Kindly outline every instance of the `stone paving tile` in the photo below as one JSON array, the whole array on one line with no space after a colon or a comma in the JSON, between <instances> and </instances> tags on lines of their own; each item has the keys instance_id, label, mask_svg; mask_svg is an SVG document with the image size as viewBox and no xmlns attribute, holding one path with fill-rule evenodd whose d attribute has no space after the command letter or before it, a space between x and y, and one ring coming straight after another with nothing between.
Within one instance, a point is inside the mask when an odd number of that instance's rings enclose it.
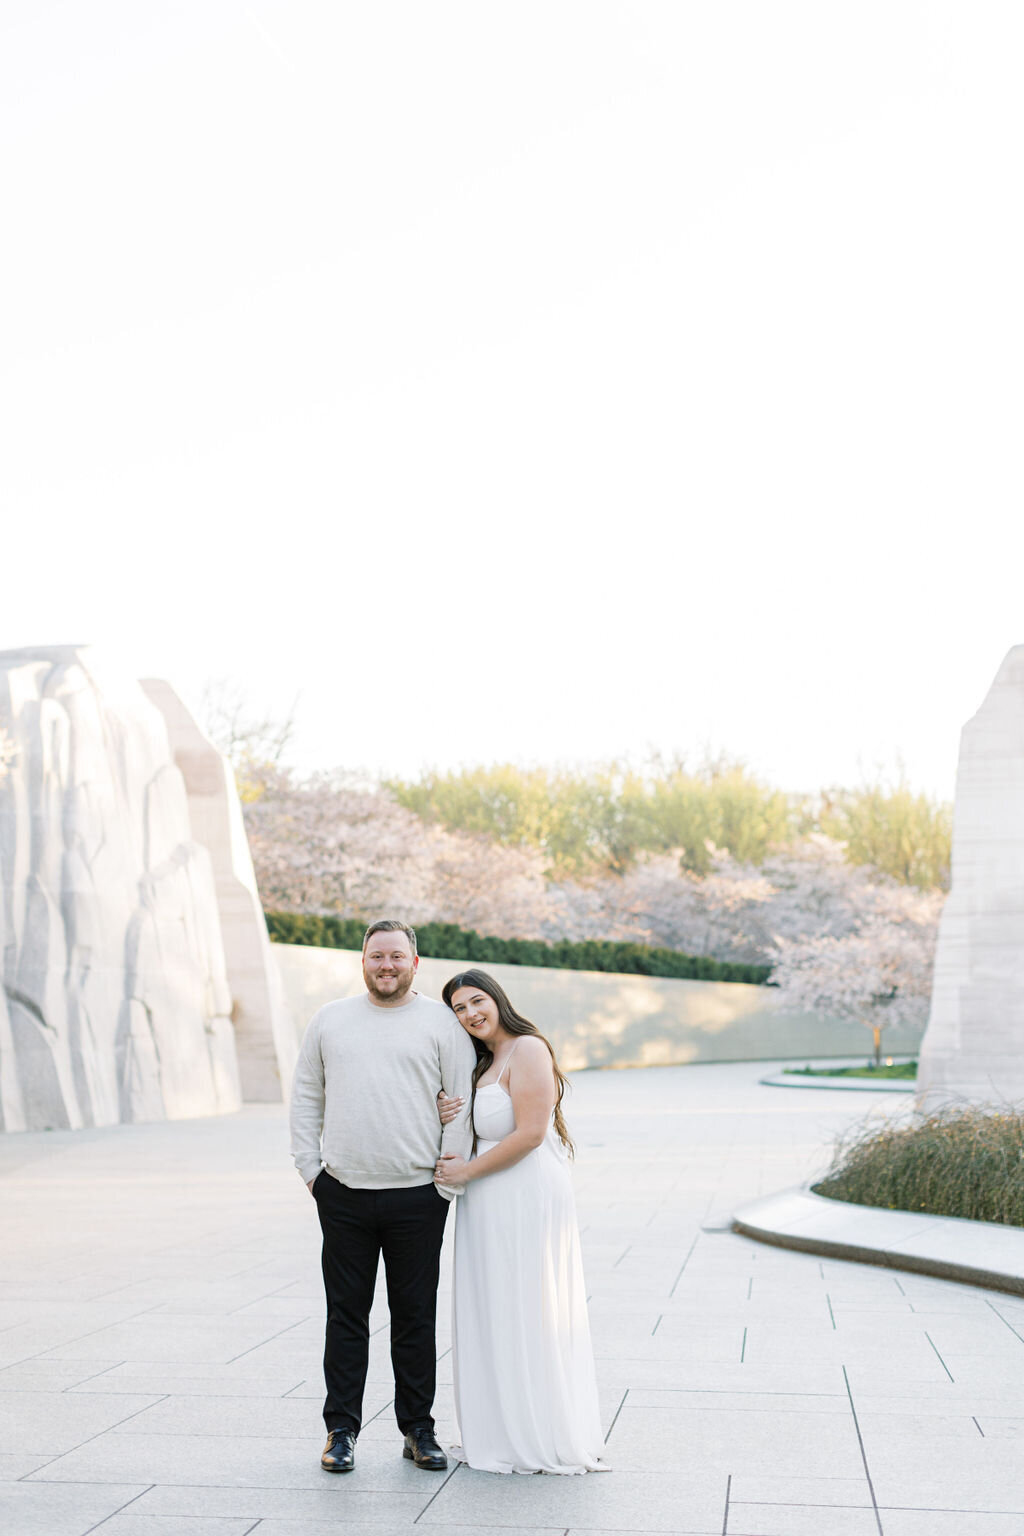
<instances>
[{"instance_id":1,"label":"stone paving tile","mask_svg":"<svg viewBox=\"0 0 1024 1536\"><path fill-rule=\"evenodd\" d=\"M703 1297L692 1297L680 1287L674 1296L656 1304L658 1310L675 1321L692 1323L704 1320L721 1326L738 1319L745 1323L757 1323L770 1326L798 1321L812 1327L832 1328L833 1313L829 1309L828 1297L820 1283L815 1288L793 1296L770 1294L759 1277L759 1286L751 1293L747 1281L734 1297L724 1297L719 1293Z\"/></svg>"},{"instance_id":2,"label":"stone paving tile","mask_svg":"<svg viewBox=\"0 0 1024 1536\"><path fill-rule=\"evenodd\" d=\"M926 1438L942 1437L957 1437L978 1438L982 1433L973 1416L966 1413L956 1414L942 1414L934 1413L927 1416L920 1428L920 1434ZM912 1421L908 1415L866 1411L858 1404L858 1421L862 1434L866 1437L897 1435L904 1433Z\"/></svg>"},{"instance_id":3,"label":"stone paving tile","mask_svg":"<svg viewBox=\"0 0 1024 1536\"><path fill-rule=\"evenodd\" d=\"M635 1536L635 1530L600 1530L574 1525L566 1530L565 1536ZM689 1525L679 1524L672 1529L667 1536L721 1536L721 1524L712 1530L695 1528ZM685 1510L679 1516L679 1520L685 1520L687 1516ZM499 1536L508 1536L503 1529ZM560 1531L557 1536L563 1536Z\"/></svg>"},{"instance_id":4,"label":"stone paving tile","mask_svg":"<svg viewBox=\"0 0 1024 1536\"><path fill-rule=\"evenodd\" d=\"M1015 1354L1024 1364L1024 1340L1019 1339L994 1313L974 1316L924 1316L922 1322L937 1349L944 1355L975 1354Z\"/></svg>"},{"instance_id":5,"label":"stone paving tile","mask_svg":"<svg viewBox=\"0 0 1024 1536\"><path fill-rule=\"evenodd\" d=\"M0 1481L18 1481L44 1466L52 1457L49 1453L39 1454L0 1452Z\"/></svg>"},{"instance_id":6,"label":"stone paving tile","mask_svg":"<svg viewBox=\"0 0 1024 1536\"><path fill-rule=\"evenodd\" d=\"M283 1439L314 1438L322 1434L323 1426L319 1402L292 1398L197 1396L180 1394L152 1404L123 1425L122 1432L137 1435L187 1435L237 1438L243 1433L259 1437L278 1437Z\"/></svg>"},{"instance_id":7,"label":"stone paving tile","mask_svg":"<svg viewBox=\"0 0 1024 1536\"><path fill-rule=\"evenodd\" d=\"M633 1408L628 1397L608 1439L608 1458L616 1470L656 1470L669 1465L688 1472L698 1468L736 1474L817 1475L855 1476L863 1467L853 1416L809 1411L780 1414L763 1410Z\"/></svg>"},{"instance_id":8,"label":"stone paving tile","mask_svg":"<svg viewBox=\"0 0 1024 1536\"><path fill-rule=\"evenodd\" d=\"M954 1382L984 1393L1019 1388L1024 1378L1024 1356L988 1354L981 1355L943 1354L942 1360Z\"/></svg>"},{"instance_id":9,"label":"stone paving tile","mask_svg":"<svg viewBox=\"0 0 1024 1536\"><path fill-rule=\"evenodd\" d=\"M977 1416L988 1415L1011 1418L1024 1415L1024 1382L1004 1392L995 1389L985 1394L959 1384L949 1382L925 1393L918 1391L885 1393L856 1392L855 1403L859 1415L884 1414L907 1416L913 1419L926 1419L966 1413Z\"/></svg>"},{"instance_id":10,"label":"stone paving tile","mask_svg":"<svg viewBox=\"0 0 1024 1536\"><path fill-rule=\"evenodd\" d=\"M981 1432L986 1438L997 1438L1001 1437L1019 1439L1024 1437L1024 1417L1010 1417L987 1416L978 1418L978 1425Z\"/></svg>"},{"instance_id":11,"label":"stone paving tile","mask_svg":"<svg viewBox=\"0 0 1024 1536\"><path fill-rule=\"evenodd\" d=\"M297 1330L294 1338L275 1337L262 1344L256 1344L242 1351L250 1368L278 1371L288 1365L298 1369L300 1376L308 1378L320 1371L323 1354L323 1325L318 1328L319 1338L299 1334ZM386 1369L387 1355L386 1345L382 1352L375 1351L371 1346L369 1380L379 1375L381 1367ZM224 1363L232 1363L230 1358Z\"/></svg>"},{"instance_id":12,"label":"stone paving tile","mask_svg":"<svg viewBox=\"0 0 1024 1536\"><path fill-rule=\"evenodd\" d=\"M246 1536L253 1528L253 1522L246 1517L155 1517L134 1514L130 1511L114 1515L97 1528L101 1536Z\"/></svg>"},{"instance_id":13,"label":"stone paving tile","mask_svg":"<svg viewBox=\"0 0 1024 1536\"><path fill-rule=\"evenodd\" d=\"M972 1509L979 1512L1024 1509L1024 1460L1006 1439L953 1438L906 1432L900 1435L864 1436L865 1449L878 1504L924 1508Z\"/></svg>"},{"instance_id":14,"label":"stone paving tile","mask_svg":"<svg viewBox=\"0 0 1024 1536\"><path fill-rule=\"evenodd\" d=\"M599 1319L603 1325L618 1324L625 1326L634 1326L641 1330L645 1327L650 1331L659 1315L663 1314L666 1307L671 1308L675 1305L666 1298L648 1299L639 1303L628 1299L621 1300L601 1292L593 1295L588 1308L592 1325ZM695 1310L692 1321L699 1321L702 1315Z\"/></svg>"},{"instance_id":15,"label":"stone paving tile","mask_svg":"<svg viewBox=\"0 0 1024 1536\"><path fill-rule=\"evenodd\" d=\"M50 1357L88 1360L102 1356L107 1359L119 1357L115 1351L90 1348L90 1341L107 1326L108 1319L98 1324L86 1318L70 1318L66 1316L52 1319L44 1318L15 1326L0 1335L0 1369L31 1361ZM85 1345L84 1349L78 1349L80 1343Z\"/></svg>"},{"instance_id":16,"label":"stone paving tile","mask_svg":"<svg viewBox=\"0 0 1024 1536\"><path fill-rule=\"evenodd\" d=\"M8 1306L26 1301L36 1305L53 1302L62 1306L74 1301L86 1302L98 1299L103 1292L111 1289L117 1281L115 1276L108 1282L104 1278L97 1282L95 1278L87 1275L68 1275L47 1282L39 1271L38 1278L29 1279L0 1280L0 1308L6 1317ZM119 1280L123 1285L123 1274Z\"/></svg>"},{"instance_id":17,"label":"stone paving tile","mask_svg":"<svg viewBox=\"0 0 1024 1536\"><path fill-rule=\"evenodd\" d=\"M833 1506L872 1509L871 1491L865 1476L836 1477L781 1476L770 1474L742 1474L733 1474L730 1487L730 1507L733 1503L815 1507L825 1512ZM822 1515L822 1531L827 1530L827 1519Z\"/></svg>"},{"instance_id":18,"label":"stone paving tile","mask_svg":"<svg viewBox=\"0 0 1024 1536\"><path fill-rule=\"evenodd\" d=\"M934 1371L924 1362L916 1369L907 1369L902 1359L898 1362L879 1361L877 1357L869 1362L862 1361L858 1352L851 1351L848 1359L842 1363L846 1378L856 1401L869 1394L885 1399L909 1392L923 1394L933 1389L940 1395L951 1382L939 1359L934 1356ZM986 1384L990 1391L994 1384L989 1380Z\"/></svg>"},{"instance_id":19,"label":"stone paving tile","mask_svg":"<svg viewBox=\"0 0 1024 1536\"><path fill-rule=\"evenodd\" d=\"M482 1531L517 1523L527 1526L582 1526L601 1531L671 1532L721 1529L725 1511L726 1477L710 1472L699 1477L674 1472L614 1472L581 1476L501 1477L460 1467L421 1516L418 1525L430 1527L474 1523Z\"/></svg>"},{"instance_id":20,"label":"stone paving tile","mask_svg":"<svg viewBox=\"0 0 1024 1536\"><path fill-rule=\"evenodd\" d=\"M873 1509L831 1507L826 1511L819 1508L794 1505L746 1504L729 1501L728 1536L878 1536L878 1526Z\"/></svg>"},{"instance_id":21,"label":"stone paving tile","mask_svg":"<svg viewBox=\"0 0 1024 1536\"><path fill-rule=\"evenodd\" d=\"M256 1436L237 1432L233 1435L179 1434L165 1436L127 1433L124 1429L109 1431L46 1464L31 1480L48 1482L131 1482L136 1483L315 1489L331 1476L320 1468L319 1459L323 1444L323 1422L311 1434L286 1438L280 1435ZM401 1456L400 1446L366 1441L361 1445L357 1471L346 1476L345 1483L362 1488L398 1493L419 1499L418 1510L426 1500L426 1474Z\"/></svg>"},{"instance_id":22,"label":"stone paving tile","mask_svg":"<svg viewBox=\"0 0 1024 1536\"><path fill-rule=\"evenodd\" d=\"M365 1424L355 1473L337 1480L319 1470L323 1304L315 1214L287 1162L283 1112L270 1107L218 1120L0 1139L0 1217L14 1262L0 1280L0 1404L26 1393L28 1434L38 1432L36 1395L53 1399L52 1426L80 1428L75 1401L139 1413L45 1461L3 1447L0 1471L43 1516L40 1528L0 1519L3 1536L85 1536L58 1523L81 1512L66 1490L86 1485L96 1497L129 1488L132 1506L105 1523L112 1536L159 1535L157 1521L186 1522L193 1536L208 1522L265 1522L255 1536L312 1536L331 1529L411 1532L413 1522L468 1531L622 1533L643 1529L720 1536L731 1475L729 1536L814 1529L816 1536L858 1535L873 1514L846 1384L860 1417L872 1476L890 1501L884 1536L969 1536L970 1526L906 1524L941 1503L991 1536L1009 1536L995 1521L1015 1517L1024 1380L1016 1352L1024 1343L1024 1302L945 1282L765 1247L705 1223L815 1172L831 1133L856 1118L841 1094L816 1108L758 1109L773 1090L757 1088L758 1066L579 1075L573 1105L581 1156L575 1173L602 1405L613 1472L586 1478L498 1478L457 1469L445 1481L420 1472L400 1457L383 1294L374 1312ZM453 1434L449 1340L451 1230L439 1302L438 1431ZM236 1433L241 1414L268 1431L262 1438ZM51 1214L45 1230L35 1217L41 1194Z\"/></svg>"},{"instance_id":23,"label":"stone paving tile","mask_svg":"<svg viewBox=\"0 0 1024 1536\"><path fill-rule=\"evenodd\" d=\"M0 1391L0 1442L7 1452L32 1456L37 1453L54 1457L75 1447L154 1404L158 1400L150 1396L106 1395L94 1394L90 1396L21 1391L10 1393Z\"/></svg>"},{"instance_id":24,"label":"stone paving tile","mask_svg":"<svg viewBox=\"0 0 1024 1536\"><path fill-rule=\"evenodd\" d=\"M197 1278L173 1278L155 1276L113 1289L105 1296L106 1303L122 1307L124 1316L140 1308L179 1307L182 1311L194 1306L197 1311L215 1311L227 1315L278 1291L275 1282L251 1276L243 1276L233 1280L216 1280ZM309 1309L323 1311L323 1297L315 1298L291 1297L292 1302L307 1300L317 1303Z\"/></svg>"},{"instance_id":25,"label":"stone paving tile","mask_svg":"<svg viewBox=\"0 0 1024 1536\"><path fill-rule=\"evenodd\" d=\"M874 1314L902 1317L913 1314L915 1310L909 1299L894 1290L890 1296L880 1296L862 1301L841 1301L829 1294L829 1302L832 1314L836 1319L857 1318Z\"/></svg>"},{"instance_id":26,"label":"stone paving tile","mask_svg":"<svg viewBox=\"0 0 1024 1536\"><path fill-rule=\"evenodd\" d=\"M630 1387L627 1401L631 1408L690 1408L708 1411L746 1411L779 1413L794 1412L832 1413L850 1417L849 1399L847 1393L821 1394L798 1394L745 1392L724 1390L694 1391L683 1389L649 1389Z\"/></svg>"},{"instance_id":27,"label":"stone paving tile","mask_svg":"<svg viewBox=\"0 0 1024 1536\"><path fill-rule=\"evenodd\" d=\"M129 1359L172 1362L186 1360L228 1363L269 1341L281 1325L269 1319L168 1315L157 1316L149 1312L138 1318L104 1327L50 1347L42 1357L66 1360Z\"/></svg>"},{"instance_id":28,"label":"stone paving tile","mask_svg":"<svg viewBox=\"0 0 1024 1536\"><path fill-rule=\"evenodd\" d=\"M908 1338L927 1344L941 1353L1006 1353L1005 1337L1013 1347L1016 1341L994 1317L923 1317L919 1314L860 1314L855 1317L836 1311L836 1333L841 1344L862 1343L869 1348L901 1348ZM1024 1345L1018 1344L1020 1350L1024 1361Z\"/></svg>"},{"instance_id":29,"label":"stone paving tile","mask_svg":"<svg viewBox=\"0 0 1024 1536\"><path fill-rule=\"evenodd\" d=\"M145 1488L118 1485L88 1486L68 1484L55 1486L20 1481L0 1484L0 1530L12 1536L82 1536L143 1492Z\"/></svg>"},{"instance_id":30,"label":"stone paving tile","mask_svg":"<svg viewBox=\"0 0 1024 1536\"><path fill-rule=\"evenodd\" d=\"M993 1513L985 1514L963 1510L918 1509L914 1510L884 1508L881 1512L885 1536L1020 1536L1024 1528L1024 1508L1015 1512Z\"/></svg>"},{"instance_id":31,"label":"stone paving tile","mask_svg":"<svg viewBox=\"0 0 1024 1536\"><path fill-rule=\"evenodd\" d=\"M126 1361L64 1389L69 1396L88 1395L94 1392L135 1393L158 1396L175 1395L255 1398L259 1397L278 1398L294 1395L302 1380L295 1368L282 1368L272 1373L244 1370L244 1360L237 1365L212 1365L206 1362L170 1362ZM323 1397L323 1385L320 1381L315 1395ZM4 1378L0 1375L0 1392Z\"/></svg>"},{"instance_id":32,"label":"stone paving tile","mask_svg":"<svg viewBox=\"0 0 1024 1536\"><path fill-rule=\"evenodd\" d=\"M949 1380L932 1344L918 1330L911 1328L901 1342L888 1345L864 1340L851 1341L840 1336L837 1330L804 1331L785 1337L777 1329L770 1333L751 1326L748 1330L745 1357L752 1364L771 1366L774 1362L803 1361L822 1363L831 1362L839 1366L854 1362L862 1370L876 1368L898 1372L904 1380L921 1382Z\"/></svg>"},{"instance_id":33,"label":"stone paving tile","mask_svg":"<svg viewBox=\"0 0 1024 1536\"><path fill-rule=\"evenodd\" d=\"M271 1518L261 1521L253 1536L333 1536L338 1529L337 1519L318 1521ZM342 1514L344 1536L415 1536L415 1528L408 1525L365 1523L361 1520L351 1524ZM522 1527L506 1525L495 1536L563 1536L564 1527ZM477 1531L479 1527L475 1523L463 1526L449 1526L453 1531L464 1533ZM615 1536L615 1533L602 1533L602 1536ZM104 1525L102 1533L107 1532Z\"/></svg>"},{"instance_id":34,"label":"stone paving tile","mask_svg":"<svg viewBox=\"0 0 1024 1536\"><path fill-rule=\"evenodd\" d=\"M267 1317L280 1318L283 1322L315 1320L322 1327L325 1320L325 1307L323 1303L318 1306L303 1298L283 1297L271 1294L240 1305L229 1314L241 1317ZM181 1310L186 1311L192 1308L169 1302L158 1308L158 1312Z\"/></svg>"},{"instance_id":35,"label":"stone paving tile","mask_svg":"<svg viewBox=\"0 0 1024 1536\"><path fill-rule=\"evenodd\" d=\"M736 1324L726 1328L701 1328L697 1325L673 1333L662 1327L656 1335L630 1332L626 1337L617 1336L610 1328L594 1337L595 1361L622 1358L640 1361L668 1362L683 1361L690 1363L704 1361L740 1363L743 1341L743 1326Z\"/></svg>"},{"instance_id":36,"label":"stone paving tile","mask_svg":"<svg viewBox=\"0 0 1024 1536\"><path fill-rule=\"evenodd\" d=\"M309 1399L322 1403L324 1396L324 1385L322 1380L308 1377L284 1394L289 1397ZM371 1387L375 1387L380 1384L368 1379L367 1384L367 1394ZM364 1413L369 1398L364 1397Z\"/></svg>"},{"instance_id":37,"label":"stone paving tile","mask_svg":"<svg viewBox=\"0 0 1024 1536\"><path fill-rule=\"evenodd\" d=\"M625 1359L597 1360L597 1378L602 1385L659 1389L763 1391L787 1394L820 1393L832 1394L846 1392L841 1365L758 1366L740 1362L665 1360L650 1359L638 1360Z\"/></svg>"},{"instance_id":38,"label":"stone paving tile","mask_svg":"<svg viewBox=\"0 0 1024 1536\"><path fill-rule=\"evenodd\" d=\"M103 1361L69 1361L32 1358L8 1366L0 1371L0 1391L14 1391L18 1390L55 1392L66 1391L97 1376L102 1372L120 1364L117 1360Z\"/></svg>"},{"instance_id":39,"label":"stone paving tile","mask_svg":"<svg viewBox=\"0 0 1024 1536\"><path fill-rule=\"evenodd\" d=\"M346 1530L366 1524L379 1530L402 1529L406 1533L425 1507L435 1486L443 1481L439 1476L418 1473L427 1491L399 1492L371 1489L360 1484L360 1468L342 1477L321 1473L322 1485L314 1489L205 1485L155 1485L145 1491L131 1507L133 1515L187 1518L243 1517L251 1521L276 1520L342 1526Z\"/></svg>"}]
</instances>

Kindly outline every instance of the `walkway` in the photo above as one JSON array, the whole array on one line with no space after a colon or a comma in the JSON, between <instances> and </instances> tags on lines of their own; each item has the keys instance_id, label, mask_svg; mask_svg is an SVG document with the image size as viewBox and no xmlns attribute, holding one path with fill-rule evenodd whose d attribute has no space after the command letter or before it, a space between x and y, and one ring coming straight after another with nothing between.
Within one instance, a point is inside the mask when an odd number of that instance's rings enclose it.
<instances>
[{"instance_id":1,"label":"walkway","mask_svg":"<svg viewBox=\"0 0 1024 1536\"><path fill-rule=\"evenodd\" d=\"M766 1247L723 1230L733 1208L813 1174L833 1133L856 1117L897 1112L901 1100L759 1087L763 1064L577 1074L569 1117L580 1144L577 1188L612 1475L501 1479L460 1469L439 1477L405 1463L391 1415L386 1312L378 1310L357 1472L337 1479L319 1471L322 1314L315 1210L287 1159L283 1112L254 1109L230 1119L0 1138L0 1530L11 1536L408 1536L413 1527L510 1536L610 1536L633 1531L725 1536L1014 1536L1024 1533L1024 1301L958 1285ZM451 1428L450 1356L442 1353L438 1413L442 1434Z\"/></svg>"}]
</instances>

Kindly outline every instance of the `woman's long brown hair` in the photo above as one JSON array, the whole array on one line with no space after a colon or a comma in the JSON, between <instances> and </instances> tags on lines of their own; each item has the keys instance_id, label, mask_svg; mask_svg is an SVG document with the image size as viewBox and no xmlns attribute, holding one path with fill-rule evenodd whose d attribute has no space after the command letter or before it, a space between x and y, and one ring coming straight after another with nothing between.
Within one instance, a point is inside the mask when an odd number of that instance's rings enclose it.
<instances>
[{"instance_id":1,"label":"woman's long brown hair","mask_svg":"<svg viewBox=\"0 0 1024 1536\"><path fill-rule=\"evenodd\" d=\"M532 1023L517 1012L500 984L486 972L475 968L454 975L445 985L442 994L444 1003L451 1009L454 993L460 988L471 987L484 992L496 1003L500 1026L511 1035L518 1036L530 1035L542 1040L550 1053L557 1090L557 1096L554 1111L554 1128L570 1157L574 1156L574 1145L568 1133L560 1105L569 1082L559 1067L551 1044ZM479 1078L487 1071L494 1059L493 1053L485 1043L471 1036L477 1055L477 1062L473 1075L471 1114Z\"/></svg>"}]
</instances>

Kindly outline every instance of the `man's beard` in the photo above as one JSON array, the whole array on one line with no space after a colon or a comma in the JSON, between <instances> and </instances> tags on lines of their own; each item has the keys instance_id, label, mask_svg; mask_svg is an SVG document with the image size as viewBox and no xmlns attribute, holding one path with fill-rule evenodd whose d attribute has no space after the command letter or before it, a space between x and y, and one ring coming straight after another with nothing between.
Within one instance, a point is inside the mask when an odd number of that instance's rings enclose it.
<instances>
[{"instance_id":1,"label":"man's beard","mask_svg":"<svg viewBox=\"0 0 1024 1536\"><path fill-rule=\"evenodd\" d=\"M378 986L377 979L367 974L364 969L364 981L370 994L384 1002L394 1002L406 996L410 990L416 973L410 970L405 976L397 975L394 979L397 983L394 987L383 990Z\"/></svg>"}]
</instances>

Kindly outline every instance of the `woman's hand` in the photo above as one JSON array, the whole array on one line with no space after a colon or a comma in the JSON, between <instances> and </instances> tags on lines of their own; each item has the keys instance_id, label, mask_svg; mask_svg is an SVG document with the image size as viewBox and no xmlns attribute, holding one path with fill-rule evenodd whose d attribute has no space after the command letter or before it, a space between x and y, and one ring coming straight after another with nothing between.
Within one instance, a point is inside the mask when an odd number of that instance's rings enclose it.
<instances>
[{"instance_id":1,"label":"woman's hand","mask_svg":"<svg viewBox=\"0 0 1024 1536\"><path fill-rule=\"evenodd\" d=\"M465 1159L456 1154L444 1154L439 1158L435 1168L434 1182L448 1188L461 1188L469 1181L469 1165Z\"/></svg>"},{"instance_id":2,"label":"woman's hand","mask_svg":"<svg viewBox=\"0 0 1024 1536\"><path fill-rule=\"evenodd\" d=\"M436 1095L441 1123L446 1126L455 1119L465 1103L464 1099L460 1097L448 1097L443 1090Z\"/></svg>"}]
</instances>

